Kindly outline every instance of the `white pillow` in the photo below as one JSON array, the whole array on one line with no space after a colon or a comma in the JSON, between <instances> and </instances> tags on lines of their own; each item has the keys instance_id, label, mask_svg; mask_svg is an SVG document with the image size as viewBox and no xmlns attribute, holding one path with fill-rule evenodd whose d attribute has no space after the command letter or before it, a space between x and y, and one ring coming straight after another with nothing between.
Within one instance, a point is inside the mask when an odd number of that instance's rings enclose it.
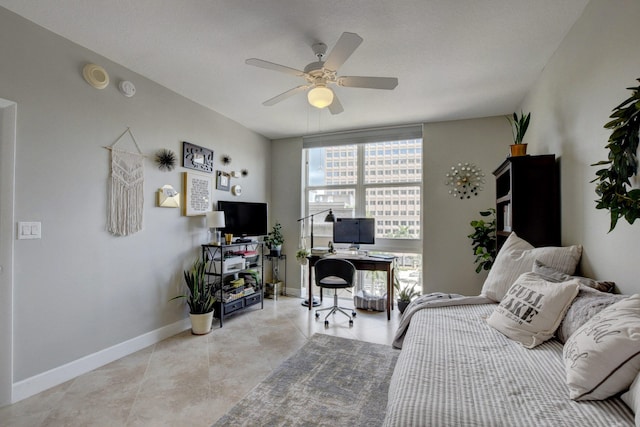
<instances>
[{"instance_id":1,"label":"white pillow","mask_svg":"<svg viewBox=\"0 0 640 427\"><path fill-rule=\"evenodd\" d=\"M563 349L567 384L570 390L570 398L574 400L603 400L627 389L640 370L640 294L635 294L602 310L583 325L570 336Z\"/></svg>"},{"instance_id":2,"label":"white pillow","mask_svg":"<svg viewBox=\"0 0 640 427\"><path fill-rule=\"evenodd\" d=\"M621 399L629 406L635 414L635 425L640 427L640 373L635 378L628 391L621 395Z\"/></svg>"},{"instance_id":3,"label":"white pillow","mask_svg":"<svg viewBox=\"0 0 640 427\"><path fill-rule=\"evenodd\" d=\"M498 253L491 269L482 287L481 295L497 302L501 301L507 291L521 274L532 271L534 262L537 259L552 268L567 274L573 274L582 254L582 246L578 245L566 247L545 247L535 248L530 244L513 233L511 233Z\"/></svg>"},{"instance_id":4,"label":"white pillow","mask_svg":"<svg viewBox=\"0 0 640 427\"><path fill-rule=\"evenodd\" d=\"M511 339L518 342L527 348L532 348L551 338L562 320L569 306L578 293L579 284L576 280L560 283L546 281L540 276L534 273L523 273L510 288L499 305L487 319L487 323Z\"/></svg>"}]
</instances>

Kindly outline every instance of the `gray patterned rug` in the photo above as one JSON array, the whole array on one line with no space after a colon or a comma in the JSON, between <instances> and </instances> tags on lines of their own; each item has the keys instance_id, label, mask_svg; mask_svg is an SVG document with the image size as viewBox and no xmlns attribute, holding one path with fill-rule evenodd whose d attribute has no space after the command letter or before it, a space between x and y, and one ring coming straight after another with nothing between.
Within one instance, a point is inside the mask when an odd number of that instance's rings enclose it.
<instances>
[{"instance_id":1,"label":"gray patterned rug","mask_svg":"<svg viewBox=\"0 0 640 427\"><path fill-rule=\"evenodd\" d=\"M314 334L299 351L281 364L271 375L258 385L226 414L213 425L215 426L376 426L381 425L385 414L388 386L399 352L388 345L383 345L319 334Z\"/></svg>"}]
</instances>

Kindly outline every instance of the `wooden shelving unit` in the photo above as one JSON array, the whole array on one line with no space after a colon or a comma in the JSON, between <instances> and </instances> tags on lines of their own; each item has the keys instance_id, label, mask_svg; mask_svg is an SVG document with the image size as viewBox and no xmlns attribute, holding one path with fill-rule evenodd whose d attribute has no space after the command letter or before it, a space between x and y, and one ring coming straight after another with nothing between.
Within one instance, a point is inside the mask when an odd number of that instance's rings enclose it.
<instances>
[{"instance_id":1,"label":"wooden shelving unit","mask_svg":"<svg viewBox=\"0 0 640 427\"><path fill-rule=\"evenodd\" d=\"M558 166L554 155L531 156L509 157L493 172L496 180L496 215L497 235L496 242L498 250L513 231L520 237L537 247L542 246L560 246L560 199Z\"/></svg>"}]
</instances>

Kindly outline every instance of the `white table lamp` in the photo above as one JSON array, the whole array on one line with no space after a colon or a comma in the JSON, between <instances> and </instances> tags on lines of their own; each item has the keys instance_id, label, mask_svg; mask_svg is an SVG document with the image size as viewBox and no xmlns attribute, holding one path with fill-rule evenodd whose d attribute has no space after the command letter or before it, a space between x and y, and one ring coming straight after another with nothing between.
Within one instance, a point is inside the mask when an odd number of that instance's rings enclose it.
<instances>
[{"instance_id":1,"label":"white table lamp","mask_svg":"<svg viewBox=\"0 0 640 427\"><path fill-rule=\"evenodd\" d=\"M206 213L207 225L215 239L212 243L219 245L221 244L221 233L219 229L225 227L225 219L223 211L212 211Z\"/></svg>"}]
</instances>

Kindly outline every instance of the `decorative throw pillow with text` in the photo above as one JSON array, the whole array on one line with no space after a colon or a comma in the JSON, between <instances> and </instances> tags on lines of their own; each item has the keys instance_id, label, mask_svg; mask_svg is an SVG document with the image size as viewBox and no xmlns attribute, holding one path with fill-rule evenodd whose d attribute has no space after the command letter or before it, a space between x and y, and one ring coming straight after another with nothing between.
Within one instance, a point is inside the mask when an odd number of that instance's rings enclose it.
<instances>
[{"instance_id":1,"label":"decorative throw pillow with text","mask_svg":"<svg viewBox=\"0 0 640 427\"><path fill-rule=\"evenodd\" d=\"M517 341L527 348L532 348L551 338L558 327L571 303L578 293L579 285L576 280L559 283L548 282L536 274L531 272L522 274L510 288L499 305L487 319L487 323L511 339Z\"/></svg>"},{"instance_id":2,"label":"decorative throw pillow with text","mask_svg":"<svg viewBox=\"0 0 640 427\"><path fill-rule=\"evenodd\" d=\"M635 294L600 311L571 335L563 347L563 358L565 363L566 381L570 391L570 398L574 400L602 400L628 389L640 370L640 294Z\"/></svg>"}]
</instances>

